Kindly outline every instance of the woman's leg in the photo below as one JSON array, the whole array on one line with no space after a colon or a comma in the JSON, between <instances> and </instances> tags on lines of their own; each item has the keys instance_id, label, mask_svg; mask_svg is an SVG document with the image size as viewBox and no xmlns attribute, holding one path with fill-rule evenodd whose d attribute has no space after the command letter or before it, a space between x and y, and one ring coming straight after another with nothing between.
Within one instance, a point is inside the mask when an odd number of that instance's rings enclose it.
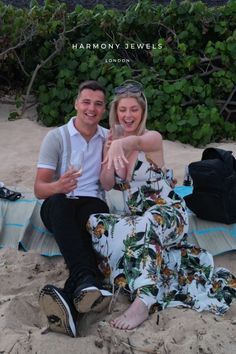
<instances>
[{"instance_id":1,"label":"woman's leg","mask_svg":"<svg viewBox=\"0 0 236 354\"><path fill-rule=\"evenodd\" d=\"M182 238L187 227L184 209L180 213L181 206L178 205L177 208L170 206L165 208L158 206L149 209L143 216L130 219L129 225L130 229L124 242L123 261L124 274L129 287L132 293L136 294L135 300L124 314L111 321L111 325L117 328L124 329L131 329L136 327L148 318L148 312L151 306L156 303L159 290L157 284L160 274L160 270L163 263L163 246L178 242Z\"/></svg>"},{"instance_id":2,"label":"woman's leg","mask_svg":"<svg viewBox=\"0 0 236 354\"><path fill-rule=\"evenodd\" d=\"M113 320L110 321L111 326L115 328L122 329L133 329L137 327L141 324L146 320L148 319L148 307L141 298L137 297L134 301L130 306L124 313Z\"/></svg>"},{"instance_id":3,"label":"woman's leg","mask_svg":"<svg viewBox=\"0 0 236 354\"><path fill-rule=\"evenodd\" d=\"M149 311L152 305L156 303L156 298L158 293L157 280L159 275L162 256L162 250L157 248L155 244L148 243L148 228L146 227L146 232L141 232L137 223L135 228L138 232L132 236L132 241L128 237L124 243L125 248L124 251L124 274L131 293L136 295L135 300L124 313L110 322L111 326L120 329L132 329L142 324L148 317ZM139 226L143 225L143 220L139 219ZM147 227L148 222L146 224Z\"/></svg>"},{"instance_id":4,"label":"woman's leg","mask_svg":"<svg viewBox=\"0 0 236 354\"><path fill-rule=\"evenodd\" d=\"M158 258L155 244L150 245L147 224L149 225L150 221L138 216L126 217L122 217L115 215L109 215L104 214L100 215L92 215L89 219L89 229L92 235L93 244L101 259L101 264L104 274L108 276L111 282L117 285L123 284L124 287L128 283L131 292L136 294L136 298L129 308L120 316L110 322L113 327L124 329L131 329L136 327L148 318L148 312L150 308L156 301L157 290L156 283L157 272L156 261Z\"/></svg>"},{"instance_id":5,"label":"woman's leg","mask_svg":"<svg viewBox=\"0 0 236 354\"><path fill-rule=\"evenodd\" d=\"M111 325L117 328L126 329L135 328L148 318L148 309L156 302L156 298L159 290L157 284L160 274L160 270L163 260L163 246L168 245L173 245L181 240L188 227L185 210L180 203L173 202L173 205L157 205L151 208L141 216L121 217L113 216L113 223L108 221L108 217L104 216L92 216L90 219L90 230L92 230L94 247L107 262L110 267L110 281L117 280L120 273L126 281L132 293L137 294L136 299L125 313L116 319L111 321Z\"/></svg>"},{"instance_id":6,"label":"woman's leg","mask_svg":"<svg viewBox=\"0 0 236 354\"><path fill-rule=\"evenodd\" d=\"M110 214L95 214L90 216L89 221L87 225L89 231L92 237L92 241L93 247L97 255L99 262L99 267L103 274L107 282L113 283L113 280L120 274L124 272L121 259L124 251L124 241L126 238L127 226L125 220L118 215Z\"/></svg>"}]
</instances>

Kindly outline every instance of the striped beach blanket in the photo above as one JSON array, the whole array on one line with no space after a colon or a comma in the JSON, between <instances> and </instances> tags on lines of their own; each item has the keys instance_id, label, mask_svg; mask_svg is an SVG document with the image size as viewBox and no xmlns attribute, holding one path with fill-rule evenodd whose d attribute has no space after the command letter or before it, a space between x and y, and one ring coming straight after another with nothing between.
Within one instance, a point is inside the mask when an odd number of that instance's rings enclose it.
<instances>
[{"instance_id":1,"label":"striped beach blanket","mask_svg":"<svg viewBox=\"0 0 236 354\"><path fill-rule=\"evenodd\" d=\"M35 198L33 192L22 188L16 189L22 193L23 198L13 202L8 200L0 199L0 248L6 247L9 248L22 249L25 251L33 250L45 256L57 256L62 255L53 236L44 226L40 217L40 210L42 201ZM189 210L189 225L188 241L207 250L214 255L217 255L229 251L236 250L236 224L229 225L200 219ZM177 193L183 196L191 193L191 187L180 186L175 189Z\"/></svg>"}]
</instances>

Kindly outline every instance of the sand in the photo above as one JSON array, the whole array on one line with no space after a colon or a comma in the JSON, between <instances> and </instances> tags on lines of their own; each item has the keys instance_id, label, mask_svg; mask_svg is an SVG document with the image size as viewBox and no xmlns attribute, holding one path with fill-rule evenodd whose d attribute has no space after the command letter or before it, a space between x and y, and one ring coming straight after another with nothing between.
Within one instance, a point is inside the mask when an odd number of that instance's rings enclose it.
<instances>
[{"instance_id":1,"label":"sand","mask_svg":"<svg viewBox=\"0 0 236 354\"><path fill-rule=\"evenodd\" d=\"M130 331L114 330L106 322L128 306L128 299L123 295L119 297L112 314L105 311L100 314L90 314L85 316L79 328L80 337L74 339L64 335L46 331L47 323L45 316L40 311L38 303L38 293L40 288L49 282L61 286L68 275L62 257L48 258L39 255L33 252L26 253L12 249L0 249L0 353L23 354L27 353L54 354L76 353L95 354L158 353L165 354L169 353L180 354L196 353L207 354L230 354L236 352L236 302L233 303L230 309L225 315L220 317L206 312L201 313L188 309L167 309L157 314L151 315L149 320L135 330ZM12 122L7 121L6 107L0 106L0 157L1 165L0 180L8 186L22 186L32 189L35 175L35 168L39 149L42 139L50 128L43 127L34 120L29 120L32 116ZM174 169L174 173L179 185L182 184L184 168L190 162L200 160L203 149L198 149L176 142L164 141L166 165ZM236 252L232 252L215 257L216 264L227 267L236 275ZM236 142L212 144L234 152L236 157Z\"/></svg>"}]
</instances>

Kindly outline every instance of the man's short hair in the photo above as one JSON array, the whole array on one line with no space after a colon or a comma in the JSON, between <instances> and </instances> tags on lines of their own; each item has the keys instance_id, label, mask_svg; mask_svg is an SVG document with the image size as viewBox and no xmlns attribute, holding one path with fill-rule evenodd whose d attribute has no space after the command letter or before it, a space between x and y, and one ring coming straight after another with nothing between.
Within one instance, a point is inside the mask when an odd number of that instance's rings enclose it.
<instances>
[{"instance_id":1,"label":"man's short hair","mask_svg":"<svg viewBox=\"0 0 236 354\"><path fill-rule=\"evenodd\" d=\"M94 80L87 80L80 84L78 91L78 97L79 97L81 92L85 89L90 89L94 91L98 90L103 92L105 97L106 93L105 88L98 82Z\"/></svg>"}]
</instances>

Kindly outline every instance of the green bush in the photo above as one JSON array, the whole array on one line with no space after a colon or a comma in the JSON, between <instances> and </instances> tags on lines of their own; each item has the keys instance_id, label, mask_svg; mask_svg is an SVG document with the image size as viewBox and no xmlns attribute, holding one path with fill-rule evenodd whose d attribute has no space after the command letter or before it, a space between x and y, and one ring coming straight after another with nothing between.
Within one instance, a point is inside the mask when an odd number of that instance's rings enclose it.
<instances>
[{"instance_id":1,"label":"green bush","mask_svg":"<svg viewBox=\"0 0 236 354\"><path fill-rule=\"evenodd\" d=\"M225 138L236 139L235 111L236 71L236 1L230 1L223 7L209 8L202 2L184 1L178 5L174 0L168 6L154 5L148 0L140 1L124 13L116 10L106 9L100 4L89 10L78 5L73 12L68 12L65 5L53 0L47 0L43 8L34 0L28 9L18 9L0 2L0 38L1 42L0 67L3 85L26 92L32 91L37 97L39 118L45 125L50 126L64 124L74 113L74 103L79 83L87 79L99 80L107 88L107 101L111 101L114 87L121 84L124 80L132 78L141 82L144 86L149 105L149 114L148 127L159 130L166 139L177 140L197 146ZM99 44L99 49L86 49L86 44ZM114 45L113 49L103 49L104 44ZM151 43L142 49L138 48L142 44ZM107 126L107 115L103 123Z\"/></svg>"}]
</instances>

